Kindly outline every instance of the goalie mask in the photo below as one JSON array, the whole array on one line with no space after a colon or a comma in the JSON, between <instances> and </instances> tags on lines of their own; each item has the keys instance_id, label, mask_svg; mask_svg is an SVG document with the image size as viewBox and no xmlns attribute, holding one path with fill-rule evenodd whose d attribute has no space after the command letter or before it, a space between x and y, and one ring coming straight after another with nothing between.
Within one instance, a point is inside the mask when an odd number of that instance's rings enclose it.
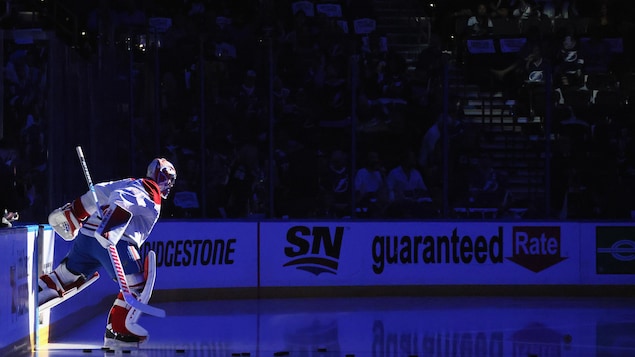
<instances>
[{"instance_id":1,"label":"goalie mask","mask_svg":"<svg viewBox=\"0 0 635 357\"><path fill-rule=\"evenodd\" d=\"M174 185L177 176L176 171L173 165L167 160L163 158L155 158L149 165L147 169L146 177L147 177L155 181L158 185L160 189L161 193L161 197L165 199L169 194L170 190Z\"/></svg>"}]
</instances>

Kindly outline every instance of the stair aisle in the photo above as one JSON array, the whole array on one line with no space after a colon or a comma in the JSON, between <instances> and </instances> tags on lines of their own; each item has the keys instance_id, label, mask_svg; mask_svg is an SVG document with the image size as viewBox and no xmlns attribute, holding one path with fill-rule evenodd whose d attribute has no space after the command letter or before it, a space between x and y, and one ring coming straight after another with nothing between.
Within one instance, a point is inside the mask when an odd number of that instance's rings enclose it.
<instances>
[{"instance_id":1,"label":"stair aisle","mask_svg":"<svg viewBox=\"0 0 635 357\"><path fill-rule=\"evenodd\" d=\"M425 10L422 6L422 2L410 0L373 0L373 4L377 19L377 35L386 37L389 48L404 58L410 68L416 60L420 52L428 46L432 32L432 19L426 14Z\"/></svg>"},{"instance_id":2,"label":"stair aisle","mask_svg":"<svg viewBox=\"0 0 635 357\"><path fill-rule=\"evenodd\" d=\"M539 117L529 118L522 116L518 116L517 102L504 98L502 93L470 83L466 80L460 67L453 66L450 71L450 91L460 99L463 106L464 124L475 129L479 133L478 152L468 155L476 166L482 161L492 162L493 168L497 171L506 191L502 204L515 213L524 213L530 206L542 203L545 195L544 185L545 167L543 118Z\"/></svg>"}]
</instances>

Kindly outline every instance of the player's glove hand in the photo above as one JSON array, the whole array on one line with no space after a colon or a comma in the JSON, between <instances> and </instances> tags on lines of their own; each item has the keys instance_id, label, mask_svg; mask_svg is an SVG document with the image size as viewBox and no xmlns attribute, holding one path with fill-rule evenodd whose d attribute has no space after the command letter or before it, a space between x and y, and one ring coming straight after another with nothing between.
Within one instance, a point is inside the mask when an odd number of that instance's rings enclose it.
<instances>
[{"instance_id":1,"label":"player's glove hand","mask_svg":"<svg viewBox=\"0 0 635 357\"><path fill-rule=\"evenodd\" d=\"M54 211L49 214L48 219L50 225L65 241L72 241L76 237L82 225L81 221L76 217L71 208L71 203L68 203L63 206L54 210Z\"/></svg>"}]
</instances>

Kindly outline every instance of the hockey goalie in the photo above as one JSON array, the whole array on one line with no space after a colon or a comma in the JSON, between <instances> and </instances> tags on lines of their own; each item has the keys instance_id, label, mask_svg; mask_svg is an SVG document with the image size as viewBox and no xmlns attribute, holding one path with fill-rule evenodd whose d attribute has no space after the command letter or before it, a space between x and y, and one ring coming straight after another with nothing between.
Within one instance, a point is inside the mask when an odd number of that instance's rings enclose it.
<instances>
[{"instance_id":1,"label":"hockey goalie","mask_svg":"<svg viewBox=\"0 0 635 357\"><path fill-rule=\"evenodd\" d=\"M150 300L155 278L155 255L151 250L143 262L138 251L152 230L160 215L162 199L166 199L176 180L176 171L172 163L163 158L155 158L148 166L145 178L138 179L130 178L94 184L94 190L86 193L52 212L49 216L49 224L65 240L72 241L72 245L64 258L51 273L43 275L39 278L38 302L40 310L51 308L80 292L99 278L99 271L102 267L113 281L118 281L109 252L111 246L115 246L125 275L125 280L132 296L145 305ZM109 312L104 338L104 346L111 348L137 347L148 339L148 331L138 324L141 313L127 302L121 289ZM95 196L101 207L97 207Z\"/></svg>"}]
</instances>

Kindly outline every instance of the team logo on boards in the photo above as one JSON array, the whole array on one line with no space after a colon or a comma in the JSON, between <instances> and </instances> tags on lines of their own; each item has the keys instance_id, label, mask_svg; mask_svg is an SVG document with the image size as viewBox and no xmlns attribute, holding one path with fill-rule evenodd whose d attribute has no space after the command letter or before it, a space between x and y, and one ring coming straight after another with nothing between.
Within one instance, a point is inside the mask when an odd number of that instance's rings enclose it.
<instances>
[{"instance_id":1,"label":"team logo on boards","mask_svg":"<svg viewBox=\"0 0 635 357\"><path fill-rule=\"evenodd\" d=\"M344 231L344 227L314 226L293 226L287 232L286 240L291 245L284 248L284 253L290 260L282 266L295 266L297 269L309 272L317 276L323 273L327 273L336 274L338 269Z\"/></svg>"},{"instance_id":2,"label":"team logo on boards","mask_svg":"<svg viewBox=\"0 0 635 357\"><path fill-rule=\"evenodd\" d=\"M537 273L559 263L568 257L561 257L561 234L560 227L555 226L551 227L537 226L515 226L512 230L512 256L507 259L525 268Z\"/></svg>"},{"instance_id":3,"label":"team logo on boards","mask_svg":"<svg viewBox=\"0 0 635 357\"><path fill-rule=\"evenodd\" d=\"M596 227L596 270L597 274L635 274L635 227L629 226L617 226L607 227Z\"/></svg>"}]
</instances>

